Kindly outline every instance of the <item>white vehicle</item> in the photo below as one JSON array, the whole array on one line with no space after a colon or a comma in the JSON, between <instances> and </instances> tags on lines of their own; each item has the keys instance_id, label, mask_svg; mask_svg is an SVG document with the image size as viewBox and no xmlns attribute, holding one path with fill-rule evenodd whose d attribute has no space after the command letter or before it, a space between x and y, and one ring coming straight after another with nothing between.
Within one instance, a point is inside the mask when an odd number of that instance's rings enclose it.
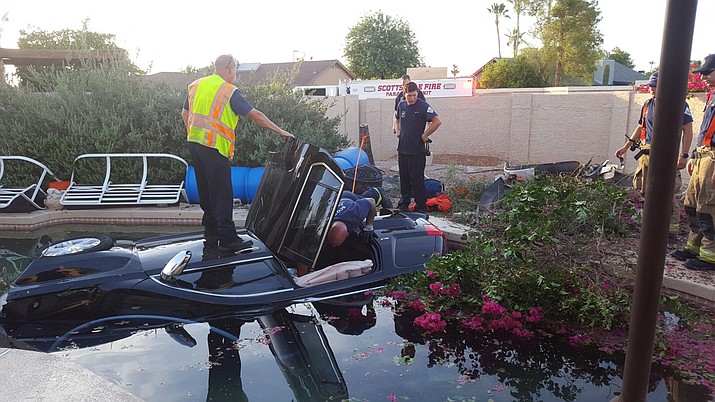
<instances>
[{"instance_id":1,"label":"white vehicle","mask_svg":"<svg viewBox=\"0 0 715 402\"><path fill-rule=\"evenodd\" d=\"M372 98L387 99L394 99L402 90L402 80L368 80L342 81L338 86L340 95L345 95L349 94L358 95L359 99L368 99ZM424 94L426 98L435 97L444 97L473 96L474 86L474 77L456 77L454 78L431 79L419 80L413 80Z\"/></svg>"}]
</instances>

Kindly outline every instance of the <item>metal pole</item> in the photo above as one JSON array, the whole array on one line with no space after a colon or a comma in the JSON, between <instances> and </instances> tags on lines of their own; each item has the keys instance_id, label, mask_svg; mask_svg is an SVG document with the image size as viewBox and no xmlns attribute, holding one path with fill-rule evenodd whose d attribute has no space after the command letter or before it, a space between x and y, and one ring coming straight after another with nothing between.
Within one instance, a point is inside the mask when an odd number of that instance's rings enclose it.
<instances>
[{"instance_id":1,"label":"metal pole","mask_svg":"<svg viewBox=\"0 0 715 402\"><path fill-rule=\"evenodd\" d=\"M668 0L667 4L657 90L653 140L651 145L649 167L639 251L624 373L622 393L611 401L636 402L645 401L650 372L664 266L670 215L674 190L674 183L686 92L697 0Z\"/></svg>"}]
</instances>

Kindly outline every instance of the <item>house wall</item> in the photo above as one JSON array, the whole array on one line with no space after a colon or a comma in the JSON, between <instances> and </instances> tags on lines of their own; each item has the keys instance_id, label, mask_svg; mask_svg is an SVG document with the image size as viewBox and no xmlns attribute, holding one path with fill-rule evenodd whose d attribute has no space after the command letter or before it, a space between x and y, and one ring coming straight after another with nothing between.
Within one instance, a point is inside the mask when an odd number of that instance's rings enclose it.
<instances>
[{"instance_id":1,"label":"house wall","mask_svg":"<svg viewBox=\"0 0 715 402\"><path fill-rule=\"evenodd\" d=\"M350 75L343 70L337 66L332 67L334 68L329 68L322 71L313 79L306 85L336 85L342 80L351 79Z\"/></svg>"},{"instance_id":2,"label":"house wall","mask_svg":"<svg viewBox=\"0 0 715 402\"><path fill-rule=\"evenodd\" d=\"M427 100L439 114L443 124L433 136L432 155L455 156L467 156L487 164L498 164L505 161L511 164L541 163L574 160L585 163L591 160L598 162L608 159L615 163L614 152L625 143L625 136L631 134L636 127L642 103L651 96L624 90L595 90L591 92L563 89L559 91L539 90L503 90L481 91L473 97L436 98ZM357 144L359 124L367 124L370 132L371 147L375 158L379 160L396 159L397 138L392 134L392 121L395 101L376 99L357 100L357 95L334 97L338 102L330 109L329 116L344 115L340 130ZM695 138L701 122L704 103L704 94L698 94L688 100L693 113ZM633 171L637 165L630 151L626 159L626 171Z\"/></svg>"}]
</instances>

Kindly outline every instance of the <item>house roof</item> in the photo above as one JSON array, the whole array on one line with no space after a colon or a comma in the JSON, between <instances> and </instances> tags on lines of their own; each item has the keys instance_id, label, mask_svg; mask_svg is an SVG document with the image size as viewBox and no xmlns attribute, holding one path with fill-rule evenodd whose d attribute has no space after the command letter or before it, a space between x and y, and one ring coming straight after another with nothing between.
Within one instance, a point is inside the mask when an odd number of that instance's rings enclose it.
<instances>
[{"instance_id":1,"label":"house roof","mask_svg":"<svg viewBox=\"0 0 715 402\"><path fill-rule=\"evenodd\" d=\"M595 85L632 85L635 81L648 79L648 76L640 72L635 71L628 67L614 60L606 59L597 62L597 68L594 74L593 80ZM605 66L609 66L609 77L608 82L603 83L603 77Z\"/></svg>"},{"instance_id":2,"label":"house roof","mask_svg":"<svg viewBox=\"0 0 715 402\"><path fill-rule=\"evenodd\" d=\"M161 72L159 73L151 74L142 76L143 79L149 82L156 84L162 83L167 85L172 88L183 90L185 91L190 83L203 76L200 74L194 73L172 72Z\"/></svg>"},{"instance_id":3,"label":"house roof","mask_svg":"<svg viewBox=\"0 0 715 402\"><path fill-rule=\"evenodd\" d=\"M242 63L239 67L237 77L238 81L259 82L264 80L269 76L279 70L286 71L292 71L296 66L300 66L294 81L294 86L305 86L316 85L315 79L325 72L330 69L338 69L350 79L355 79L355 76L341 63L337 60L322 60L320 61L304 61L281 63L264 63L257 65L252 63L249 70L248 65ZM337 80L334 84L338 84Z\"/></svg>"}]
</instances>

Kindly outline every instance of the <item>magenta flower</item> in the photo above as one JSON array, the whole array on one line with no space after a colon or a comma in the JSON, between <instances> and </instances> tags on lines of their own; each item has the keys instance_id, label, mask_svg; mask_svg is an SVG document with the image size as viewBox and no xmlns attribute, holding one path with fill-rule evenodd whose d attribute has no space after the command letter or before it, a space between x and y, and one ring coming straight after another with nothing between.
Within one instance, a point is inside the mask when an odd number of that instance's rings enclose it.
<instances>
[{"instance_id":1,"label":"magenta flower","mask_svg":"<svg viewBox=\"0 0 715 402\"><path fill-rule=\"evenodd\" d=\"M410 309L422 312L425 311L426 307L420 299L414 301L412 301L407 304Z\"/></svg>"},{"instance_id":2,"label":"magenta flower","mask_svg":"<svg viewBox=\"0 0 715 402\"><path fill-rule=\"evenodd\" d=\"M433 292L435 297L440 295L441 291L443 288L443 284L440 282L435 282L431 284L430 283L429 287L432 292Z\"/></svg>"},{"instance_id":3,"label":"magenta flower","mask_svg":"<svg viewBox=\"0 0 715 402\"><path fill-rule=\"evenodd\" d=\"M387 400L393 402L397 402L398 400L398 399L395 395L391 394L386 397Z\"/></svg>"},{"instance_id":4,"label":"magenta flower","mask_svg":"<svg viewBox=\"0 0 715 402\"><path fill-rule=\"evenodd\" d=\"M460 292L460 285L457 283L453 283L449 288L449 289L445 291L446 294L452 296L458 296Z\"/></svg>"},{"instance_id":5,"label":"magenta flower","mask_svg":"<svg viewBox=\"0 0 715 402\"><path fill-rule=\"evenodd\" d=\"M429 270L431 271L427 271L427 275L429 278L436 279L436 275L433 271Z\"/></svg>"},{"instance_id":6,"label":"magenta flower","mask_svg":"<svg viewBox=\"0 0 715 402\"><path fill-rule=\"evenodd\" d=\"M414 323L418 326L424 329L428 332L438 332L443 330L446 326L446 321L442 320L440 313L426 313L421 316L415 318Z\"/></svg>"},{"instance_id":7,"label":"magenta flower","mask_svg":"<svg viewBox=\"0 0 715 402\"><path fill-rule=\"evenodd\" d=\"M508 310L497 303L492 301L486 301L483 305L481 310L483 314L489 314L493 316L499 316L504 315Z\"/></svg>"},{"instance_id":8,"label":"magenta flower","mask_svg":"<svg viewBox=\"0 0 715 402\"><path fill-rule=\"evenodd\" d=\"M462 321L462 327L478 331L483 331L485 322L483 318L475 316L472 316L468 318L463 320Z\"/></svg>"}]
</instances>

